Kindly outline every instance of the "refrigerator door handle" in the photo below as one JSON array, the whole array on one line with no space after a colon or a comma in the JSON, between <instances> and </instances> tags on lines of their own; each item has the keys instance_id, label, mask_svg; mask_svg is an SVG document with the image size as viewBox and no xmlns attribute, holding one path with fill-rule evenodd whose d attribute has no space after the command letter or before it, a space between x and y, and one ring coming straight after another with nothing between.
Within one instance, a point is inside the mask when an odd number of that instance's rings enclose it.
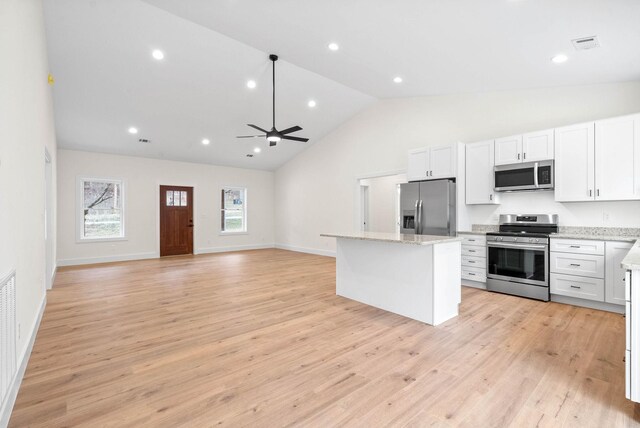
<instances>
[{"instance_id":1,"label":"refrigerator door handle","mask_svg":"<svg viewBox=\"0 0 640 428\"><path fill-rule=\"evenodd\" d=\"M422 209L423 205L423 201L421 200L419 201L418 210L418 222L419 230L418 234L422 234L423 230L422 223L422 215L423 211Z\"/></svg>"},{"instance_id":2,"label":"refrigerator door handle","mask_svg":"<svg viewBox=\"0 0 640 428\"><path fill-rule=\"evenodd\" d=\"M415 205L414 220L414 224L415 234L419 234L419 200L416 200Z\"/></svg>"}]
</instances>

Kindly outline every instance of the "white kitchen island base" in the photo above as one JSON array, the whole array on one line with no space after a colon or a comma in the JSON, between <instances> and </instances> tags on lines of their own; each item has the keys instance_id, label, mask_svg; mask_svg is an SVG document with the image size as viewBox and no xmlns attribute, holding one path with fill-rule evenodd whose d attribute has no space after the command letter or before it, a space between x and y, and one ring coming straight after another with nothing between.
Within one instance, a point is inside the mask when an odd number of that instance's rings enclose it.
<instances>
[{"instance_id":1,"label":"white kitchen island base","mask_svg":"<svg viewBox=\"0 0 640 428\"><path fill-rule=\"evenodd\" d=\"M422 235L376 234L364 232L351 235L322 235L337 237L336 286L336 294L351 299L432 325L437 325L458 315L458 306L461 300L461 244L459 238L427 236ZM389 239L380 239L385 235Z\"/></svg>"}]
</instances>

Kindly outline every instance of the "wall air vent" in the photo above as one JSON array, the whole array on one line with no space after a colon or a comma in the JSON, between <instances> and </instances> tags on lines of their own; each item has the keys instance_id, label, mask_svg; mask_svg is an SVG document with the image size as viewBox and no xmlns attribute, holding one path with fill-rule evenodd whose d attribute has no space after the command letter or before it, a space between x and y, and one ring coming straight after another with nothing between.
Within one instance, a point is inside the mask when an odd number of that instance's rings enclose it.
<instances>
[{"instance_id":1,"label":"wall air vent","mask_svg":"<svg viewBox=\"0 0 640 428\"><path fill-rule=\"evenodd\" d=\"M577 39L572 40L573 45L576 50L587 50L596 48L600 47L600 43L597 36L592 36L590 37L585 37Z\"/></svg>"},{"instance_id":2,"label":"wall air vent","mask_svg":"<svg viewBox=\"0 0 640 428\"><path fill-rule=\"evenodd\" d=\"M151 143L151 140L142 138L138 138L140 139L138 140L140 143L144 143L146 144Z\"/></svg>"}]
</instances>

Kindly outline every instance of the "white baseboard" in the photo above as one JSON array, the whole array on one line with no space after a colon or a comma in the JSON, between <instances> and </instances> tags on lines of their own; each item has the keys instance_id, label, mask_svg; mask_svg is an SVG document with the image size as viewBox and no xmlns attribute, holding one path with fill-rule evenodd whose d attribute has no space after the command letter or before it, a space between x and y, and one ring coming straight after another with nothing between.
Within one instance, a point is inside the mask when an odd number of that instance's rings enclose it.
<instances>
[{"instance_id":1,"label":"white baseboard","mask_svg":"<svg viewBox=\"0 0 640 428\"><path fill-rule=\"evenodd\" d=\"M146 253L130 254L99 257L85 258L71 259L57 260L57 266L72 266L79 265L103 263L124 261L139 260L158 258L160 254L153 252L155 253Z\"/></svg>"},{"instance_id":2,"label":"white baseboard","mask_svg":"<svg viewBox=\"0 0 640 428\"><path fill-rule=\"evenodd\" d=\"M12 382L3 406L0 410L0 427L7 427L9 422L12 410L15 403L22 380L24 376L37 334L44 312L46 305L46 293L42 300L35 323L34 323L30 332L30 337L26 348L22 356L15 376Z\"/></svg>"},{"instance_id":3,"label":"white baseboard","mask_svg":"<svg viewBox=\"0 0 640 428\"><path fill-rule=\"evenodd\" d=\"M315 249L311 248L299 247L286 244L276 244L275 247L281 249L292 251L312 254L331 257L336 257L336 252L327 250Z\"/></svg>"},{"instance_id":4,"label":"white baseboard","mask_svg":"<svg viewBox=\"0 0 640 428\"><path fill-rule=\"evenodd\" d=\"M620 305L612 304L604 302L600 302L577 298L566 296L551 294L551 301L554 302L573 305L578 306L622 314L626 313L625 312L625 305Z\"/></svg>"},{"instance_id":5,"label":"white baseboard","mask_svg":"<svg viewBox=\"0 0 640 428\"><path fill-rule=\"evenodd\" d=\"M250 250L265 249L273 248L276 246L272 243L268 244L254 244L231 246L216 247L200 248L195 250L193 254L199 254L216 253L238 251Z\"/></svg>"}]
</instances>

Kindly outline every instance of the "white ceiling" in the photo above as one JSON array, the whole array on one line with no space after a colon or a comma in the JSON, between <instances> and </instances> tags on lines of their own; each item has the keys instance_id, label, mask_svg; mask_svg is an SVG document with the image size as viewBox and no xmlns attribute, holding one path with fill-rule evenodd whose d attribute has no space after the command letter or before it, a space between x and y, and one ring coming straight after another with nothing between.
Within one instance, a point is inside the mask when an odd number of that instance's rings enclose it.
<instances>
[{"instance_id":1,"label":"white ceiling","mask_svg":"<svg viewBox=\"0 0 640 428\"><path fill-rule=\"evenodd\" d=\"M365 93L381 98L559 86L640 79L640 0L327 0L317 1L283 0L272 1L256 0L145 0L150 3L262 50L276 46L291 62ZM571 43L572 39L598 34L603 45L600 49L576 52ZM560 51L570 56L569 61L561 66L552 63L549 59ZM337 42L341 49L331 55L326 47L329 42ZM394 84L391 79L398 74L405 80L401 85Z\"/></svg>"},{"instance_id":2,"label":"white ceiling","mask_svg":"<svg viewBox=\"0 0 640 428\"><path fill-rule=\"evenodd\" d=\"M285 57L277 63L277 112L276 125L280 130L299 124L304 130L291 135L312 138L308 143L285 141L270 149L264 139L236 139L235 135L253 135L259 133L245 125L251 123L271 129L271 64L266 53L138 0L47 0L44 4L50 67L56 80L53 89L58 145L63 148L261 169L275 169L372 102L374 98L290 63ZM166 58L159 62L150 57L154 48L163 49ZM258 86L253 91L246 87L247 79L256 79ZM245 156L261 146L262 152L249 159ZM130 135L127 131L130 126L138 127L139 135ZM306 106L309 99L317 100L317 107L311 109ZM139 143L138 138L151 138L152 144ZM208 147L201 144L203 137L212 141Z\"/></svg>"},{"instance_id":3,"label":"white ceiling","mask_svg":"<svg viewBox=\"0 0 640 428\"><path fill-rule=\"evenodd\" d=\"M316 1L288 0L91 0L45 0L51 67L57 79L54 91L58 134L61 146L101 151L257 168L274 169L303 149L303 143L286 142L270 150L262 140L263 152L250 160L244 157L259 140L235 140L234 135L252 133L245 123L270 124L270 94L268 53L278 53L284 60L278 62L278 128L300 125L305 130L296 134L312 138L310 145L377 98L516 89L598 83L640 79L640 41L640 0L330 0ZM593 50L576 52L570 43L573 38L598 35L603 47ZM140 136L153 139L152 145L142 146L125 131L131 124L140 127ZM167 57L161 64L150 59L151 48L163 48ZM567 53L569 61L558 66L549 60L556 53ZM251 91L244 86L249 77L258 80L258 89ZM338 42L341 50L331 53L327 48L329 42ZM310 111L305 102L316 98L319 107ZM199 143L205 135L213 141L208 148ZM392 82L394 75L405 79L400 85Z\"/></svg>"}]
</instances>

